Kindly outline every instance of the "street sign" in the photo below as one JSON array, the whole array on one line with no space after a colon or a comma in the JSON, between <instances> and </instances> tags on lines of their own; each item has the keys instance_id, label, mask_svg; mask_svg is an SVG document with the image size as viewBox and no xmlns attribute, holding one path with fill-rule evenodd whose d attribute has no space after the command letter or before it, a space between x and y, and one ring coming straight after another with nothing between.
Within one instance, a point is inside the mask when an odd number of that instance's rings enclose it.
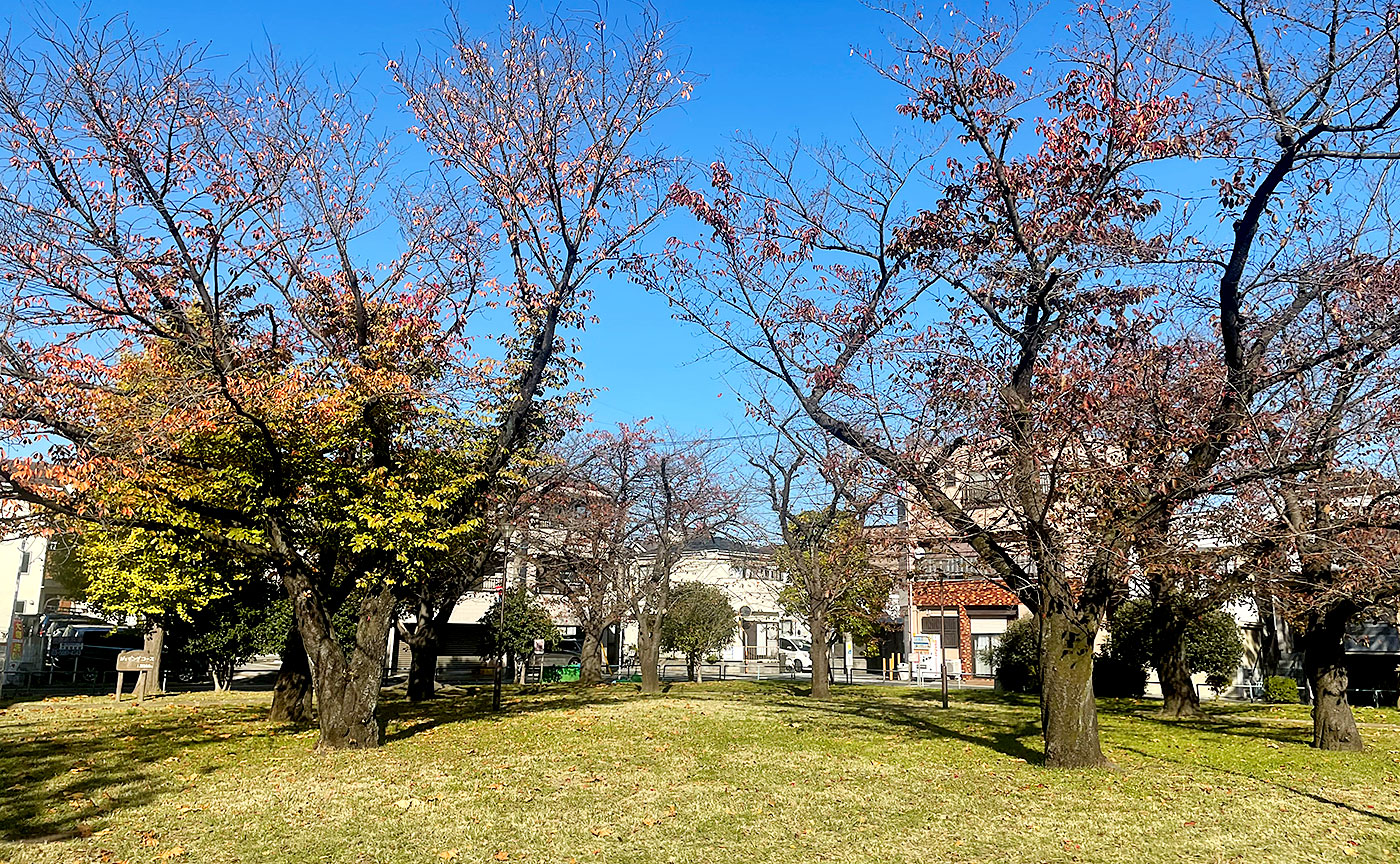
<instances>
[{"instance_id":1,"label":"street sign","mask_svg":"<svg viewBox=\"0 0 1400 864\"><path fill-rule=\"evenodd\" d=\"M78 637L60 637L54 640L52 644L52 648L54 656L73 656L82 654L84 646L84 639L80 636Z\"/></svg>"},{"instance_id":2,"label":"street sign","mask_svg":"<svg viewBox=\"0 0 1400 864\"><path fill-rule=\"evenodd\" d=\"M536 638L534 641L534 654L538 656L544 654L545 650L545 640L542 638Z\"/></svg>"},{"instance_id":3,"label":"street sign","mask_svg":"<svg viewBox=\"0 0 1400 864\"><path fill-rule=\"evenodd\" d=\"M136 672L152 670L156 668L156 658L154 654L139 650L120 652L117 658L116 671L121 672L135 671Z\"/></svg>"}]
</instances>

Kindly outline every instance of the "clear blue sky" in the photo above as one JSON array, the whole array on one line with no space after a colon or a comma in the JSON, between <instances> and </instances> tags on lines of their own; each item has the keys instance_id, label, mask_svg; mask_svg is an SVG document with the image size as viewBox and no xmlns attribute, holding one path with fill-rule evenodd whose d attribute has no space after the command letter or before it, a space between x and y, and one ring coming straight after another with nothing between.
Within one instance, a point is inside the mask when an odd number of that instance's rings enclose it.
<instances>
[{"instance_id":1,"label":"clear blue sky","mask_svg":"<svg viewBox=\"0 0 1400 864\"><path fill-rule=\"evenodd\" d=\"M898 95L851 55L852 47L882 49L884 18L855 0L656 0L662 18L673 22L678 43L690 49L690 70L706 76L693 101L661 130L673 149L707 164L736 132L779 143L797 131L805 138L850 139L857 123L876 141L887 141L911 128L893 112ZM180 0L92 0L92 13L102 16L126 11L142 33L165 32L171 39L207 43L217 53L237 62L271 42L286 54L344 74L363 73L362 82L389 103L396 99L383 70L382 56L415 52L418 46L441 42L437 35L447 8L439 2L384 3L361 0L245 0L235 3ZM623 282L602 286L595 308L602 320L584 339L588 385L603 389L592 410L600 424L650 415L684 435L705 431L725 435L743 420L731 386L724 378L726 362L696 359L710 346L695 332L671 320L664 302ZM488 27L507 7L504 1L465 0L460 7L466 21ZM1063 24L1042 18L1035 23L1040 32L1063 31ZM24 27L28 2L22 0L15 23ZM617 2L612 9L625 14L626 4ZM61 3L53 3L55 12L68 13Z\"/></svg>"}]
</instances>

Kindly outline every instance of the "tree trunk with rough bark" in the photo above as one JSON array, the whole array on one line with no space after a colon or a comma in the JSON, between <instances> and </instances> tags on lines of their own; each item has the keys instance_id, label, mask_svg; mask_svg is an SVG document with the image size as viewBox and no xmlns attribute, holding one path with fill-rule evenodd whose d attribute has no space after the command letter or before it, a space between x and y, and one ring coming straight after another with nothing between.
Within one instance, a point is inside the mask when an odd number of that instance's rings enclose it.
<instances>
[{"instance_id":1,"label":"tree trunk with rough bark","mask_svg":"<svg viewBox=\"0 0 1400 864\"><path fill-rule=\"evenodd\" d=\"M438 646L439 641L435 636L427 638L420 642L409 641L411 658L407 684L407 698L412 702L420 702L434 698L436 694L436 674L439 656Z\"/></svg>"},{"instance_id":2,"label":"tree trunk with rough bark","mask_svg":"<svg viewBox=\"0 0 1400 864\"><path fill-rule=\"evenodd\" d=\"M1163 696L1162 715L1172 717L1186 717L1199 716L1201 712L1199 696L1186 661L1186 623L1177 609L1167 610L1161 619L1154 609L1154 625L1151 632L1153 659Z\"/></svg>"},{"instance_id":3,"label":"tree trunk with rough bark","mask_svg":"<svg viewBox=\"0 0 1400 864\"><path fill-rule=\"evenodd\" d=\"M143 650L153 656L155 661L154 666L151 670L139 672L134 691L140 700L160 692L160 678L164 637L165 633L163 626L156 622L152 622L144 635Z\"/></svg>"},{"instance_id":4,"label":"tree trunk with rough bark","mask_svg":"<svg viewBox=\"0 0 1400 864\"><path fill-rule=\"evenodd\" d=\"M812 661L811 676L811 697L824 700L830 696L830 658L828 640L828 625L824 611L809 613L808 619L811 641L810 657Z\"/></svg>"},{"instance_id":5,"label":"tree trunk with rough bark","mask_svg":"<svg viewBox=\"0 0 1400 864\"><path fill-rule=\"evenodd\" d=\"M603 674L600 655L603 635L603 628L589 627L584 630L581 654L580 683L589 686L595 686L603 683Z\"/></svg>"},{"instance_id":6,"label":"tree trunk with rough bark","mask_svg":"<svg viewBox=\"0 0 1400 864\"><path fill-rule=\"evenodd\" d=\"M295 616L310 663L317 706L316 717L320 733L316 747L330 749L375 747L380 743L381 732L377 712L388 634L394 603L392 591L386 587L369 594L359 601L355 644L348 657L337 639L327 608L304 575L292 570L283 577L294 606Z\"/></svg>"},{"instance_id":7,"label":"tree trunk with rough bark","mask_svg":"<svg viewBox=\"0 0 1400 864\"><path fill-rule=\"evenodd\" d=\"M1042 680L1041 709L1046 766L1061 768L1100 768L1110 764L1101 752L1093 687L1093 645L1095 628L1064 612L1041 614L1041 662Z\"/></svg>"},{"instance_id":8,"label":"tree trunk with rough bark","mask_svg":"<svg viewBox=\"0 0 1400 864\"><path fill-rule=\"evenodd\" d=\"M417 615L417 622L411 631L401 624L396 625L400 638L410 646L410 666L407 685L407 695L410 701L419 702L434 698L436 694L436 676L440 654L442 630L449 620L456 603L456 599L449 599L435 609L430 601L420 600Z\"/></svg>"},{"instance_id":9,"label":"tree trunk with rough bark","mask_svg":"<svg viewBox=\"0 0 1400 864\"><path fill-rule=\"evenodd\" d=\"M660 660L660 640L650 622L638 621L638 662L640 666L641 692L653 694L662 692L659 672ZM646 615L642 618L651 619L652 615Z\"/></svg>"},{"instance_id":10,"label":"tree trunk with rough bark","mask_svg":"<svg viewBox=\"0 0 1400 864\"><path fill-rule=\"evenodd\" d=\"M1303 636L1305 656L1304 662L1313 690L1313 747L1324 750L1355 751L1363 750L1363 742L1348 700L1349 675L1345 663L1343 640L1346 626L1358 610L1352 604L1341 604L1310 613Z\"/></svg>"},{"instance_id":11,"label":"tree trunk with rough bark","mask_svg":"<svg viewBox=\"0 0 1400 864\"><path fill-rule=\"evenodd\" d=\"M304 724L312 721L312 698L313 686L308 658L299 629L294 623L290 629L281 652L281 663L275 683L271 713L271 721L298 724Z\"/></svg>"}]
</instances>

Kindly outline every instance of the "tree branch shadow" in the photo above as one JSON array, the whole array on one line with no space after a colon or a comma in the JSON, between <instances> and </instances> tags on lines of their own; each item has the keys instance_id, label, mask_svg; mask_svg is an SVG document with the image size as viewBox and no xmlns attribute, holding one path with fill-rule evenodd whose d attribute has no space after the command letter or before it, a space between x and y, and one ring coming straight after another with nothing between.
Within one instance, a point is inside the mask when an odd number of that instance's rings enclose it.
<instances>
[{"instance_id":1,"label":"tree branch shadow","mask_svg":"<svg viewBox=\"0 0 1400 864\"><path fill-rule=\"evenodd\" d=\"M0 774L10 784L0 792L0 840L25 843L48 842L92 834L93 825L118 811L143 805L162 795L178 792L181 783L172 775L162 780L154 765L192 750L224 745L224 740L209 735L201 726L210 723L245 723L266 717L263 709L229 707L214 712L205 706L195 720L183 713L133 713L125 734L95 734L91 717L80 716L61 722L41 717L33 720L8 716L0 727Z\"/></svg>"},{"instance_id":2,"label":"tree branch shadow","mask_svg":"<svg viewBox=\"0 0 1400 864\"><path fill-rule=\"evenodd\" d=\"M1369 810L1313 792L1271 779L1220 766L1191 763L1164 755L1151 753L1132 747L1120 746L1120 749L1131 752L1152 760L1170 762L1192 769L1203 769L1221 773L1271 786L1295 795L1307 798L1321 804L1328 805L1374 819L1392 825L1400 826L1400 818Z\"/></svg>"}]
</instances>

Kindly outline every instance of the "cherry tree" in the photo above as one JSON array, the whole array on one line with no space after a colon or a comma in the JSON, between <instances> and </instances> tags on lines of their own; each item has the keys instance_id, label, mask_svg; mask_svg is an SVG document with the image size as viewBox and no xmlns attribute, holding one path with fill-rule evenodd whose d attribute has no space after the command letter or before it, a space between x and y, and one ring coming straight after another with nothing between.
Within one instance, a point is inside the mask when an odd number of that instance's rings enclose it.
<instances>
[{"instance_id":1,"label":"cherry tree","mask_svg":"<svg viewBox=\"0 0 1400 864\"><path fill-rule=\"evenodd\" d=\"M526 147L499 161L501 131L471 122L434 148L441 169L417 188L397 173L396 149L351 89L321 83L272 57L231 78L216 75L199 50L142 38L120 20L49 26L4 46L0 104L6 151L0 269L7 311L0 329L0 431L5 441L0 493L56 518L154 531L223 548L277 572L291 599L314 681L322 746L373 746L380 735L375 715L389 623L396 603L447 554L475 542L500 476L547 421L544 399L569 383L573 334L586 322L586 281L646 228L628 219L644 185L667 171L668 161L639 151L645 126L689 87L663 75L659 53L589 66L573 51L588 42L559 23L560 50L522 51L536 31L515 17L497 41L470 42L480 60L474 85L499 111L476 105L463 117L510 116L508 139ZM453 475L422 442L444 415L477 428L471 470ZM518 58L558 89L556 100L579 107L572 120L491 72L490 56ZM337 633L334 615L348 597L355 605L355 634ZM508 279L486 275L503 247ZM494 332L499 351L477 350ZM448 127L422 128L425 139Z\"/></svg>"},{"instance_id":2,"label":"cherry tree","mask_svg":"<svg viewBox=\"0 0 1400 864\"><path fill-rule=\"evenodd\" d=\"M664 639L662 631L674 584L673 578L683 558L696 541L746 531L746 522L740 498L723 476L723 449L702 440L680 441L669 435L654 440L646 455L646 490L638 504L638 514L644 527L645 551L634 571L629 593L631 616L638 629L637 653L643 693L660 693L660 655Z\"/></svg>"},{"instance_id":3,"label":"cherry tree","mask_svg":"<svg viewBox=\"0 0 1400 864\"><path fill-rule=\"evenodd\" d=\"M1135 539L1211 489L1254 411L1284 382L1336 357L1356 355L1392 322L1367 320L1311 344L1283 337L1346 290L1335 281L1282 278L1309 268L1320 246L1351 243L1368 234L1363 219L1332 195L1334 177L1346 172L1351 190L1382 189L1398 105L1393 61L1397 23L1386 7L1279 8L1249 3L1218 8L1219 37L1198 46L1172 35L1168 19L1086 5L1047 74L1025 68L1015 22L957 18L958 32L943 33L917 13L894 13L896 61L871 63L909 94L902 112L950 133L929 181L910 162L868 146L859 153L800 147L781 153L741 142L737 159L714 165L711 195L685 186L673 193L706 226L707 237L673 243L664 266L639 268L640 278L751 367L780 385L817 426L905 482L929 512L1032 610L1040 622L1043 728L1048 766L1103 765L1092 691L1093 645L1107 605L1127 580ZM1181 411L1130 453L1120 446L1135 419L1117 398L1137 386L1126 372L1164 351L1187 364L1168 398ZM1214 187L1225 236L1187 200L1163 203L1160 177L1193 164L1218 168ZM973 466L997 478L996 507L970 506L954 480ZM918 210L910 201L922 188L930 201Z\"/></svg>"},{"instance_id":4,"label":"cherry tree","mask_svg":"<svg viewBox=\"0 0 1400 864\"><path fill-rule=\"evenodd\" d=\"M638 656L643 692L659 692L661 630L672 588L672 576L693 540L712 537L736 526L741 516L738 501L720 482L713 466L714 448L700 442L679 442L651 431L644 422L591 433L557 457L559 464L530 518L540 526L533 532L532 546L547 589L562 596L583 634L581 681L600 683L599 648L606 628L632 620L638 626Z\"/></svg>"},{"instance_id":5,"label":"cherry tree","mask_svg":"<svg viewBox=\"0 0 1400 864\"><path fill-rule=\"evenodd\" d=\"M414 696L431 696L439 633L459 598L491 568L503 527L515 520L531 458L523 450L547 448L580 422L573 409L586 394L574 389L541 401L539 393L578 384L577 341L569 341L588 324L592 285L616 266L667 209L666 192L679 166L649 135L659 115L688 99L693 85L672 55L670 39L651 9L643 9L630 25L610 21L603 12L548 15L534 22L512 6L503 25L488 38L472 33L455 12L449 21L447 49L387 64L415 119L414 134L429 148L448 185L450 208L475 229L457 238L468 251L501 263L503 274L485 277L482 288L502 295L516 326L498 336L507 362L493 372L508 409L485 419L494 437L470 447L477 461L463 474L478 477L476 488L448 513L450 523L473 519L486 528L467 554L475 564L448 560L418 587L404 592L418 623L403 635L414 654Z\"/></svg>"},{"instance_id":6,"label":"cherry tree","mask_svg":"<svg viewBox=\"0 0 1400 864\"><path fill-rule=\"evenodd\" d=\"M880 474L871 475L870 464L844 445L803 425L797 416L776 417L773 447L749 458L764 483L783 544L776 557L787 582L783 597L786 605L801 612L810 633L812 697L822 699L830 697L830 648L841 622L863 607L885 610L893 580L877 565L866 523L870 513L880 505L889 491Z\"/></svg>"}]
</instances>

